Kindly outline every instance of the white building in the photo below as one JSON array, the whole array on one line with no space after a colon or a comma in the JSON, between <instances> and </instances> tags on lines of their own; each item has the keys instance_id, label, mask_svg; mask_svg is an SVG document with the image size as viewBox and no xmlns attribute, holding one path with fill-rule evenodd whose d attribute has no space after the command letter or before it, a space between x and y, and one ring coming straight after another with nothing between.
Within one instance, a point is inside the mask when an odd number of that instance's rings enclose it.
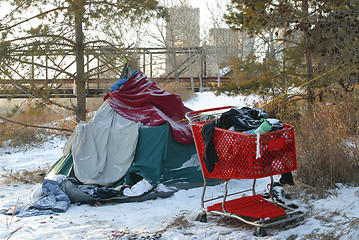
<instances>
[{"instance_id":1,"label":"white building","mask_svg":"<svg viewBox=\"0 0 359 240\"><path fill-rule=\"evenodd\" d=\"M230 65L229 62L232 57L239 58L243 60L250 54L254 54L254 42L247 34L228 28L211 28L209 31L209 39L208 44L206 47L206 62L207 74L211 76L218 76L219 70Z\"/></svg>"},{"instance_id":2,"label":"white building","mask_svg":"<svg viewBox=\"0 0 359 240\"><path fill-rule=\"evenodd\" d=\"M166 58L166 75L173 77L179 76L179 75L188 77L191 76L198 76L200 69L200 62L199 55L192 49L200 46L200 8L182 7L168 8L168 18L166 24L166 42L165 44L168 51ZM183 49L183 53L181 53L181 49Z\"/></svg>"}]
</instances>

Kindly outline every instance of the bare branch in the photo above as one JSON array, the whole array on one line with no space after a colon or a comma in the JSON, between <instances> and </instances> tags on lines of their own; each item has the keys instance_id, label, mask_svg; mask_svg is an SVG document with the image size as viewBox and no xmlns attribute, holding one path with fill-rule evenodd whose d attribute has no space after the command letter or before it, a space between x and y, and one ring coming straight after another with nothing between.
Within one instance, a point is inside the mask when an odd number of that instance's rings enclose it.
<instances>
[{"instance_id":1,"label":"bare branch","mask_svg":"<svg viewBox=\"0 0 359 240\"><path fill-rule=\"evenodd\" d=\"M56 130L60 131L73 132L73 130L64 128L49 127L45 126L33 125L19 122L11 120L1 116L0 114L0 119L4 120L5 121L19 125L26 127L39 128L43 129Z\"/></svg>"},{"instance_id":2,"label":"bare branch","mask_svg":"<svg viewBox=\"0 0 359 240\"><path fill-rule=\"evenodd\" d=\"M74 77L74 75L69 72L67 72L63 69L59 68L59 69L54 67L42 65L43 64L35 63L23 60L12 58L9 57L9 59L12 59L24 64L32 64L39 67L46 68L57 71L61 73L64 73L72 77L73 79Z\"/></svg>"},{"instance_id":3,"label":"bare branch","mask_svg":"<svg viewBox=\"0 0 359 240\"><path fill-rule=\"evenodd\" d=\"M75 43L71 40L60 35L53 35L47 34L43 34L41 35L34 35L28 36L17 38L10 40L4 41L5 43L9 43L23 40L37 38L58 38L70 43L71 44L66 46L73 47L74 47Z\"/></svg>"},{"instance_id":4,"label":"bare branch","mask_svg":"<svg viewBox=\"0 0 359 240\"><path fill-rule=\"evenodd\" d=\"M69 7L59 7L54 9L53 9L43 12L32 17L31 17L19 22L12 25L4 28L2 29L0 29L0 31L5 31L27 22L33 19L41 17L46 15L52 12L57 11L61 11L66 9Z\"/></svg>"}]
</instances>

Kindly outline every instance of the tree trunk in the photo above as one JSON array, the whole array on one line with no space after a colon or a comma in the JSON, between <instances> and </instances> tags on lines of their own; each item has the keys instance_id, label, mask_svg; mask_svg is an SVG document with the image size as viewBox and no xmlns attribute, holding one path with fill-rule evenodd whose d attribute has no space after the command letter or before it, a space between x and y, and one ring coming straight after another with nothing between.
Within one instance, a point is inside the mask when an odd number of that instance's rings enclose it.
<instances>
[{"instance_id":1,"label":"tree trunk","mask_svg":"<svg viewBox=\"0 0 359 240\"><path fill-rule=\"evenodd\" d=\"M303 11L304 15L305 13L305 17L302 21L306 23L303 32L303 37L305 45L305 58L306 62L307 78L307 82L311 81L313 78L313 71L312 58L310 45L309 40L310 23L309 22L309 13L308 0L304 0L302 1ZM314 100L314 95L313 82L310 82L307 86L307 97L309 105L310 110L311 109L315 99Z\"/></svg>"},{"instance_id":2,"label":"tree trunk","mask_svg":"<svg viewBox=\"0 0 359 240\"><path fill-rule=\"evenodd\" d=\"M313 69L311 51L307 48L305 54L306 63L307 73L307 80L308 82L312 80L313 78ZM307 93L308 101L310 108L314 103L315 98L314 95L313 82L309 82L307 86Z\"/></svg>"},{"instance_id":3,"label":"tree trunk","mask_svg":"<svg viewBox=\"0 0 359 240\"><path fill-rule=\"evenodd\" d=\"M177 60L176 51L173 45L173 50L174 48L173 52L172 57L173 55L173 68L175 75L175 79L176 83L179 83L179 78L178 67Z\"/></svg>"},{"instance_id":4,"label":"tree trunk","mask_svg":"<svg viewBox=\"0 0 359 240\"><path fill-rule=\"evenodd\" d=\"M76 74L75 78L76 90L77 103L76 114L76 120L77 122L86 120L86 87L85 83L84 64L84 38L82 22L83 22L84 7L81 3L75 11L75 45L76 67Z\"/></svg>"},{"instance_id":5,"label":"tree trunk","mask_svg":"<svg viewBox=\"0 0 359 240\"><path fill-rule=\"evenodd\" d=\"M169 30L168 28L167 31L170 31L170 42L171 46L172 64L173 70L175 75L175 79L176 83L179 83L179 79L178 68L177 62L176 49L175 38L173 26L171 26Z\"/></svg>"}]
</instances>

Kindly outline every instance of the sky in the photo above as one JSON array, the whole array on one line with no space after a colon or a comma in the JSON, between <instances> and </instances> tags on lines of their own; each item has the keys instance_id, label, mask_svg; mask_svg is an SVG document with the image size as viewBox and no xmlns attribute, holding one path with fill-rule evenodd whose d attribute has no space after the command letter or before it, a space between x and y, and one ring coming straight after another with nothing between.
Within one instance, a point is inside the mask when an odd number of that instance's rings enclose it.
<instances>
[{"instance_id":1,"label":"sky","mask_svg":"<svg viewBox=\"0 0 359 240\"><path fill-rule=\"evenodd\" d=\"M227 9L226 5L231 1L227 0L159 0L162 5L166 6L170 6L174 4L178 4L181 2L186 2L192 7L200 9L200 33L202 39L206 39L210 28L218 27L222 27L226 28L228 27L223 20L223 16ZM141 44L137 46L142 46L149 47L146 45L153 45L148 42L154 42L157 44L155 40L148 36L147 32L151 31L156 33L159 30L156 27L144 25L146 26L141 26L125 27L126 29L123 33L125 36L125 45ZM0 2L1 9L6 9L0 12L0 17L7 13L9 9L7 2ZM143 28L150 29L150 31L144 31ZM136 35L140 32L140 36ZM141 42L137 40L142 39Z\"/></svg>"},{"instance_id":2,"label":"sky","mask_svg":"<svg viewBox=\"0 0 359 240\"><path fill-rule=\"evenodd\" d=\"M200 24L203 29L202 31L207 31L207 27L208 28L214 27L217 24L222 24L219 26L226 27L227 27L225 23L219 19L223 17L223 15L226 11L226 5L231 1L227 0L187 0L189 5L195 8L199 8L200 10ZM3 9L8 10L9 8L9 3L5 2L1 2L0 5L2 10ZM0 13L0 17L1 17L8 12L6 11L1 11ZM160 2L168 2L168 0L160 0ZM178 2L181 0L175 0L172 2ZM172 0L170 0L171 3ZM215 21L216 23L213 22Z\"/></svg>"},{"instance_id":3,"label":"sky","mask_svg":"<svg viewBox=\"0 0 359 240\"><path fill-rule=\"evenodd\" d=\"M205 28L208 27L212 27L216 24L212 21L219 22L223 28L227 26L222 22L224 21L217 20L223 17L223 15L226 11L226 6L229 2L229 0L190 0L190 5L195 8L200 8L200 17L201 27Z\"/></svg>"}]
</instances>

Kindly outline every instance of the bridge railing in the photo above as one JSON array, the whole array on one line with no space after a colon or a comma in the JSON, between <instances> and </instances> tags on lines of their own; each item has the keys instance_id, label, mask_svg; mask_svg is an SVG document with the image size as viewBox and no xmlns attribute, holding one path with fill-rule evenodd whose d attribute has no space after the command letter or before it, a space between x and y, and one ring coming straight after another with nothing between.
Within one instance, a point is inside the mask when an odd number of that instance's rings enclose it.
<instances>
[{"instance_id":1,"label":"bridge railing","mask_svg":"<svg viewBox=\"0 0 359 240\"><path fill-rule=\"evenodd\" d=\"M27 97L26 91L33 85L38 88L43 87L49 88L52 97L75 97L75 88L74 79L34 79L36 80L28 79L21 79L17 80L0 80L0 98L5 98L11 91L16 93L16 97ZM91 78L86 81L86 85L87 95L89 97L102 95L108 92L110 88L118 79L112 78ZM191 89L193 80L195 90L201 88L201 79L198 77L193 77L192 79L189 77L183 77L179 78L179 82L185 83L185 88ZM202 87L208 87L208 83L215 84L219 83L217 77L203 77L202 80ZM155 82L175 82L175 78L152 78L151 80ZM220 78L221 83L228 81L228 77Z\"/></svg>"}]
</instances>

